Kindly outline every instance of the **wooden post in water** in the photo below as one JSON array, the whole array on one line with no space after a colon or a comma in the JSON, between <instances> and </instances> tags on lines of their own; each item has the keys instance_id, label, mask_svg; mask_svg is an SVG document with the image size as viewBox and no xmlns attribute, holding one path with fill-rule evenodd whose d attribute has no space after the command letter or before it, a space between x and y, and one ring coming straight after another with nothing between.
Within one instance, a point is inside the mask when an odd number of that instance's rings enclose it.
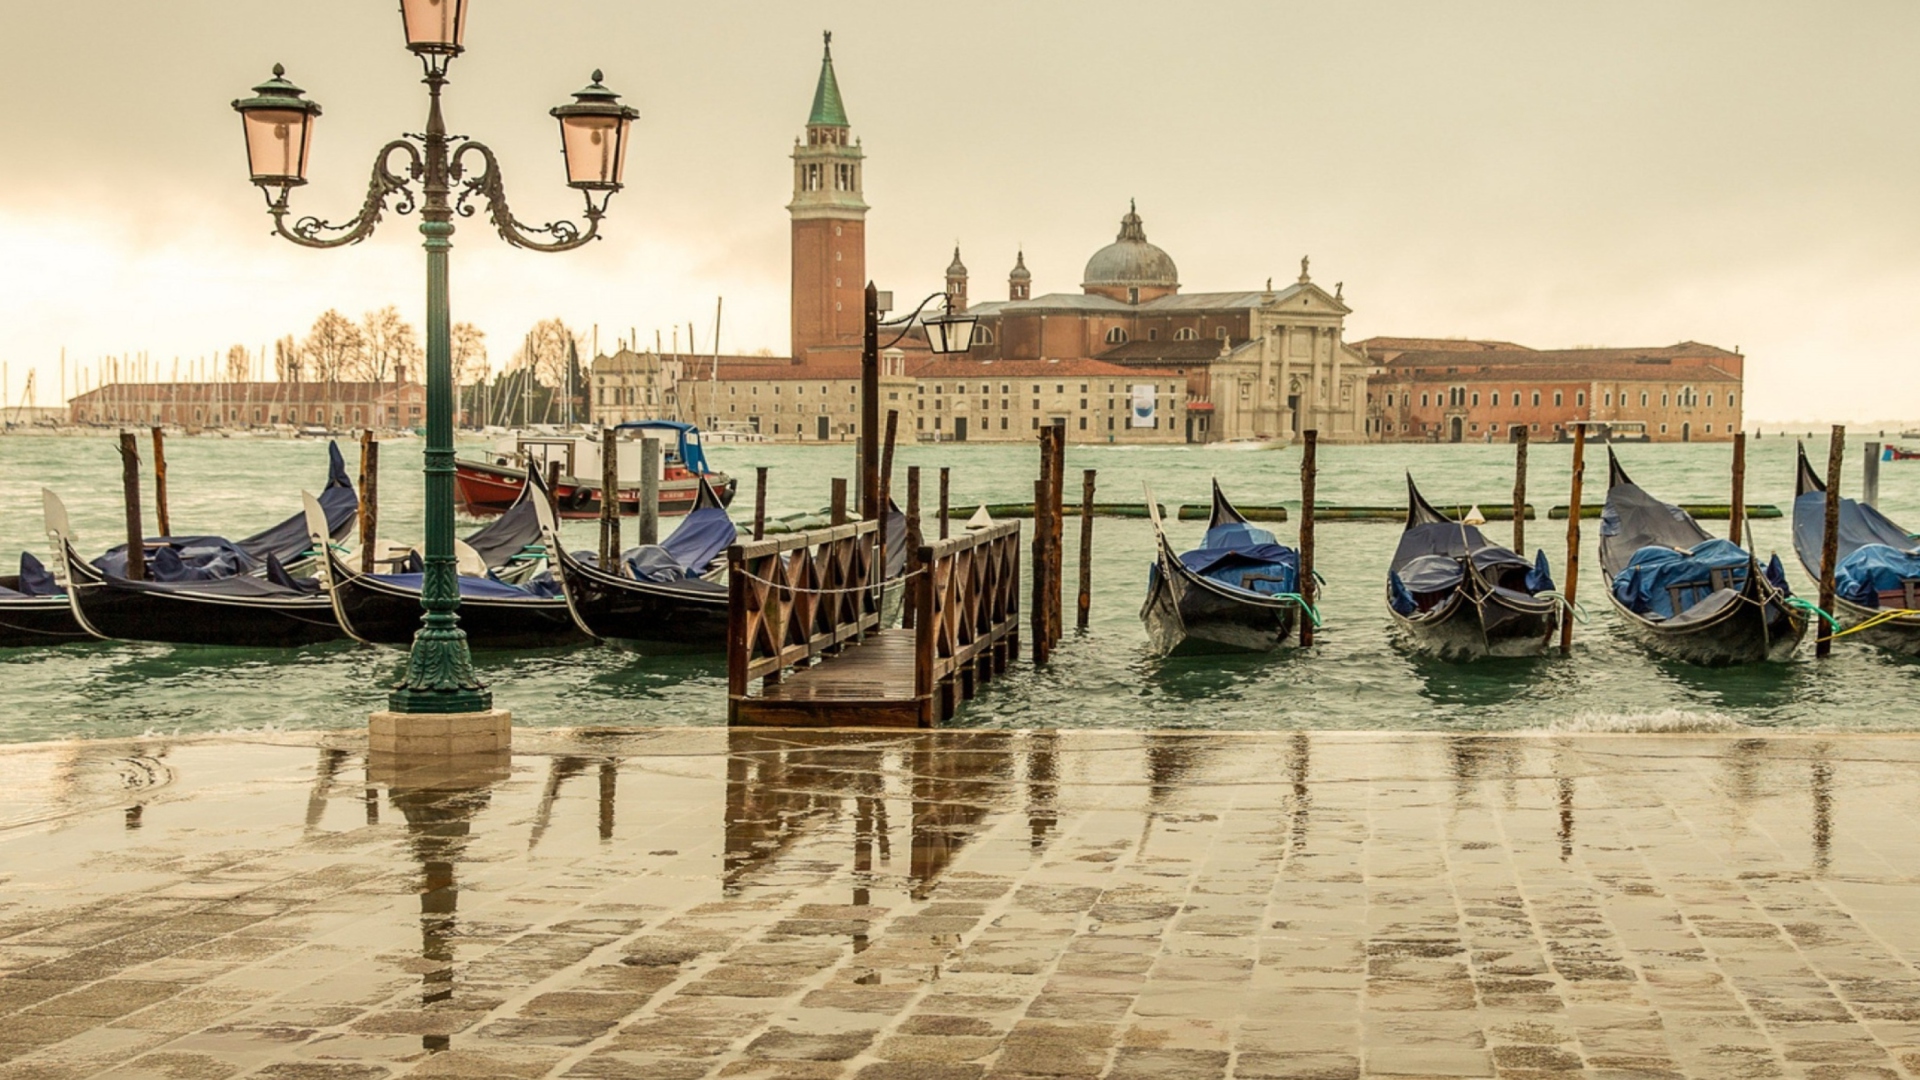
<instances>
[{"instance_id":1,"label":"wooden post in water","mask_svg":"<svg viewBox=\"0 0 1920 1080\"><path fill-rule=\"evenodd\" d=\"M1528 459L1528 428L1523 425L1512 430L1517 431L1515 484L1512 499L1513 551L1525 557L1525 508Z\"/></svg>"},{"instance_id":2,"label":"wooden post in water","mask_svg":"<svg viewBox=\"0 0 1920 1080\"><path fill-rule=\"evenodd\" d=\"M848 522L848 480L843 477L833 477L831 483L830 522L834 527Z\"/></svg>"},{"instance_id":3,"label":"wooden post in water","mask_svg":"<svg viewBox=\"0 0 1920 1080\"><path fill-rule=\"evenodd\" d=\"M642 439L641 468L641 483L639 495L639 544L654 545L659 543L660 491L662 468L662 450L660 440L653 438Z\"/></svg>"},{"instance_id":4,"label":"wooden post in water","mask_svg":"<svg viewBox=\"0 0 1920 1080\"><path fill-rule=\"evenodd\" d=\"M924 543L921 516L921 476L919 467L912 466L907 469L906 541L909 560L908 569L910 573L919 569L919 553ZM916 579L908 583L903 605L902 618L903 628L912 629L916 626L918 589L925 585Z\"/></svg>"},{"instance_id":5,"label":"wooden post in water","mask_svg":"<svg viewBox=\"0 0 1920 1080\"><path fill-rule=\"evenodd\" d=\"M372 430L364 429L361 441L360 476L359 541L361 573L370 574L376 572L376 547L378 520L378 463L379 443Z\"/></svg>"},{"instance_id":6,"label":"wooden post in water","mask_svg":"<svg viewBox=\"0 0 1920 1080\"><path fill-rule=\"evenodd\" d=\"M1317 486L1317 429L1309 429L1303 432L1303 455L1301 461L1301 489L1302 508L1299 545L1299 576L1298 591L1307 606L1313 606L1317 593L1314 575L1315 557L1314 527ZM1312 646L1314 638L1314 629L1311 617L1303 610L1300 617L1299 640L1301 646Z\"/></svg>"},{"instance_id":7,"label":"wooden post in water","mask_svg":"<svg viewBox=\"0 0 1920 1080\"><path fill-rule=\"evenodd\" d=\"M887 526L891 501L891 470L894 456L898 417L897 410L888 410L881 460L876 482L877 497L874 501L874 518L880 526L876 531L876 563L873 575L884 591L890 557ZM909 597L903 594L902 601L903 609L909 601Z\"/></svg>"},{"instance_id":8,"label":"wooden post in water","mask_svg":"<svg viewBox=\"0 0 1920 1080\"><path fill-rule=\"evenodd\" d=\"M897 410L888 410L887 415L879 481L880 489L880 505L884 510L891 497L891 472L894 462L899 415Z\"/></svg>"},{"instance_id":9,"label":"wooden post in water","mask_svg":"<svg viewBox=\"0 0 1920 1080\"><path fill-rule=\"evenodd\" d=\"M618 467L618 448L613 427L602 428L600 444L602 458L600 508L600 536L599 567L603 572L614 573L620 553L620 528L619 513L620 501Z\"/></svg>"},{"instance_id":10,"label":"wooden post in water","mask_svg":"<svg viewBox=\"0 0 1920 1080\"><path fill-rule=\"evenodd\" d=\"M1096 485L1096 469L1085 469L1083 473L1083 487L1080 520L1080 538L1078 591L1077 604L1077 629L1084 631L1088 629L1090 620L1091 578L1093 546L1093 515Z\"/></svg>"},{"instance_id":11,"label":"wooden post in water","mask_svg":"<svg viewBox=\"0 0 1920 1080\"><path fill-rule=\"evenodd\" d=\"M1035 499L1034 534L1031 544L1032 552L1032 603L1029 615L1033 663L1037 665L1047 663L1052 648L1047 625L1048 605L1046 601L1047 589L1047 574L1045 506L1049 490L1048 482L1043 476L1034 482Z\"/></svg>"},{"instance_id":12,"label":"wooden post in water","mask_svg":"<svg viewBox=\"0 0 1920 1080\"><path fill-rule=\"evenodd\" d=\"M949 539L950 489L950 469L942 466L939 471L938 486L938 530L940 540Z\"/></svg>"},{"instance_id":13,"label":"wooden post in water","mask_svg":"<svg viewBox=\"0 0 1920 1080\"><path fill-rule=\"evenodd\" d=\"M123 467L123 486L127 547L126 576L129 580L141 581L145 578L144 555L144 536L141 521L140 498L140 481L137 437L132 430L122 430L120 437L120 451Z\"/></svg>"},{"instance_id":14,"label":"wooden post in water","mask_svg":"<svg viewBox=\"0 0 1920 1080\"><path fill-rule=\"evenodd\" d=\"M1050 497L1050 548L1052 563L1050 570L1051 594L1050 627L1055 645L1064 637L1064 460L1067 435L1063 422L1054 426L1054 437L1050 445L1053 457L1049 472L1051 486Z\"/></svg>"},{"instance_id":15,"label":"wooden post in water","mask_svg":"<svg viewBox=\"0 0 1920 1080\"><path fill-rule=\"evenodd\" d=\"M561 474L561 463L549 460L546 464L546 480L550 508L557 522L559 517L559 478Z\"/></svg>"},{"instance_id":16,"label":"wooden post in water","mask_svg":"<svg viewBox=\"0 0 1920 1080\"><path fill-rule=\"evenodd\" d=\"M1879 491L1879 471L1882 449L1880 442L1866 442L1865 447L1865 454L1863 476L1863 502L1868 505L1877 508Z\"/></svg>"},{"instance_id":17,"label":"wooden post in water","mask_svg":"<svg viewBox=\"0 0 1920 1080\"><path fill-rule=\"evenodd\" d=\"M151 428L151 434L154 458L156 516L158 531L161 536L171 536L163 427L154 424Z\"/></svg>"},{"instance_id":18,"label":"wooden post in water","mask_svg":"<svg viewBox=\"0 0 1920 1080\"><path fill-rule=\"evenodd\" d=\"M1581 534L1582 496L1586 426L1582 422L1574 425L1574 443L1568 525L1568 552L1564 596L1568 610L1562 613L1560 649L1563 656L1570 655L1574 620L1572 610L1577 590Z\"/></svg>"},{"instance_id":19,"label":"wooden post in water","mask_svg":"<svg viewBox=\"0 0 1920 1080\"><path fill-rule=\"evenodd\" d=\"M1745 513L1745 486L1746 474L1745 451L1745 432L1735 433L1733 446L1732 485L1730 508L1730 541L1736 545L1742 545Z\"/></svg>"},{"instance_id":20,"label":"wooden post in water","mask_svg":"<svg viewBox=\"0 0 1920 1080\"><path fill-rule=\"evenodd\" d=\"M755 500L753 522L753 539L757 541L764 538L765 532L768 467L759 465L756 470Z\"/></svg>"},{"instance_id":21,"label":"wooden post in water","mask_svg":"<svg viewBox=\"0 0 1920 1080\"><path fill-rule=\"evenodd\" d=\"M1826 492L1818 599L1820 610L1829 612L1833 609L1835 593L1835 577L1838 554L1839 509L1841 494L1841 481L1845 434L1844 426L1834 425L1831 430L1826 482ZM1816 658L1827 658L1832 649L1831 630L1816 621Z\"/></svg>"}]
</instances>

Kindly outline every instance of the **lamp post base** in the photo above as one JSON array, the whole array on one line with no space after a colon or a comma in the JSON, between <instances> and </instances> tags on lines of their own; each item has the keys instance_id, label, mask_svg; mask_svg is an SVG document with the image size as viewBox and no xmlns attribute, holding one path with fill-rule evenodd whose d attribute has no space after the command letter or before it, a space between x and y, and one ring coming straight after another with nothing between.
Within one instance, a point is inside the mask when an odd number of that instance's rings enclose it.
<instances>
[{"instance_id":1,"label":"lamp post base","mask_svg":"<svg viewBox=\"0 0 1920 1080\"><path fill-rule=\"evenodd\" d=\"M369 752L376 754L410 757L438 757L500 753L511 748L511 713L503 709L489 709L483 711L427 714L386 711L372 713L369 724Z\"/></svg>"}]
</instances>

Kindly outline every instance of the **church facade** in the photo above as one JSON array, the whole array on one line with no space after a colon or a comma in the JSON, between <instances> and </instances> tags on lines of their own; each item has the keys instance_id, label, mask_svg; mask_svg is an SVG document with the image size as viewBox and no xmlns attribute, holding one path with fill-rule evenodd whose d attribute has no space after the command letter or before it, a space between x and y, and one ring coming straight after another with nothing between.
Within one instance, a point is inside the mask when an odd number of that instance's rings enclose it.
<instances>
[{"instance_id":1,"label":"church facade","mask_svg":"<svg viewBox=\"0 0 1920 1080\"><path fill-rule=\"evenodd\" d=\"M1344 342L1345 318L1350 312L1338 286L1331 294L1312 281L1305 258L1296 281L1277 290L1269 280L1263 288L1231 292L1183 293L1174 259L1147 239L1143 219L1131 205L1113 242L1096 251L1085 266L1079 292L1032 293L1033 276L1021 250L1008 277L1007 300L973 304L967 309L980 319L970 360L984 365L1002 361L1094 361L1136 371L1172 372L1185 382L1187 401L1182 437L1187 442L1290 441L1315 428L1325 442L1366 442L1367 357ZM957 251L947 273L947 289L958 307L966 303L967 274Z\"/></svg>"}]
</instances>

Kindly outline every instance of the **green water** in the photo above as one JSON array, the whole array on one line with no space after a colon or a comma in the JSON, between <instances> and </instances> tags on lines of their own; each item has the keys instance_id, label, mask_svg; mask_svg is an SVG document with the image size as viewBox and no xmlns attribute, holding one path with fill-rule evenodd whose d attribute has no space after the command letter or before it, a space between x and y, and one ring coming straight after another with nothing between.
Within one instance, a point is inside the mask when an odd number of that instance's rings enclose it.
<instances>
[{"instance_id":1,"label":"green water","mask_svg":"<svg viewBox=\"0 0 1920 1080\"><path fill-rule=\"evenodd\" d=\"M1456 666L1412 660L1391 645L1382 582L1399 530L1394 524L1324 523L1317 534L1326 626L1310 654L1170 660L1149 657L1137 613L1153 542L1146 521L1097 520L1091 629L1069 637L1047 671L1020 666L965 708L957 724L984 727L1173 727L1473 730L1539 728L1621 730L1704 727L1894 730L1918 727L1910 702L1920 667L1843 639L1828 662L1815 663L1810 640L1791 664L1711 672L1655 660L1624 639L1606 605L1596 553L1597 523L1587 522L1579 590L1592 621L1578 628L1571 658ZM401 654L346 642L291 652L112 643L0 653L0 742L163 733L359 726L383 701ZM724 723L724 659L642 655L592 645L543 653L479 653L476 664L519 724L640 726ZM174 531L243 535L295 511L300 489L323 483L324 447L317 442L177 437L167 443ZM122 536L118 454L111 438L0 436L0 565L12 566L23 546L45 556L38 489L46 485L66 499L83 551L101 551ZM1141 501L1144 482L1166 503L1204 503L1212 475L1241 503L1298 502L1299 452L1172 448L1070 448L1068 469L1097 468L1102 501ZM1407 468L1433 501L1509 501L1513 451L1504 445L1325 447L1321 453L1320 498L1324 504L1399 504ZM902 447L895 487L904 493L904 466L931 470L950 465L955 506L1030 500L1038 453L1031 447ZM772 467L770 508L775 514L824 506L832 476L852 474L852 449L725 445L709 449L715 466L751 480L755 464ZM1726 501L1730 455L1727 444L1622 447L1635 481L1669 501ZM382 535L411 539L420 536L420 439L383 447ZM1771 436L1749 446L1749 501L1789 507L1793 476L1793 440ZM1534 446L1528 496L1540 513L1567 500L1571 447ZM1881 507L1899 522L1920 523L1920 463L1883 467ZM1813 589L1789 551L1787 521L1754 522L1760 553L1780 550L1799 594ZM1545 547L1558 577L1564 576L1565 522L1529 522L1528 548ZM1588 500L1604 496L1604 448L1588 462ZM1176 545L1199 540L1202 522L1174 523ZM1845 491L1859 492L1858 446L1848 454ZM593 546L593 523L568 524L570 542ZM1297 523L1276 526L1283 542L1295 542ZM1505 541L1510 525L1495 522L1487 532ZM1077 551L1076 524L1068 523L1068 551Z\"/></svg>"}]
</instances>

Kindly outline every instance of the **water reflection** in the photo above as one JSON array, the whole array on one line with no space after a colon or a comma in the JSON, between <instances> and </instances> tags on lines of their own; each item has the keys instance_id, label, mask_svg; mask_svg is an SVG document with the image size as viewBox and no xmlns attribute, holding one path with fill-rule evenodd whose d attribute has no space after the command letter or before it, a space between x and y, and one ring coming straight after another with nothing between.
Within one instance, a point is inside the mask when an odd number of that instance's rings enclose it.
<instances>
[{"instance_id":1,"label":"water reflection","mask_svg":"<svg viewBox=\"0 0 1920 1080\"><path fill-rule=\"evenodd\" d=\"M409 850L419 867L421 954L424 960L420 1001L424 1007L452 1000L459 889L456 868L470 841L473 821L490 803L492 787L509 776L510 756L505 753L421 759L392 755L372 755L369 760L369 781L387 786L389 800L405 819ZM449 1048L449 1037L444 1035L423 1035L422 1048L431 1053Z\"/></svg>"},{"instance_id":2,"label":"water reflection","mask_svg":"<svg viewBox=\"0 0 1920 1080\"><path fill-rule=\"evenodd\" d=\"M1793 705L1810 684L1809 672L1804 664L1791 662L1751 664L1716 668L1706 668L1665 659L1657 659L1653 662L1659 672L1700 700L1731 711L1749 714L1762 714Z\"/></svg>"},{"instance_id":3,"label":"water reflection","mask_svg":"<svg viewBox=\"0 0 1920 1080\"><path fill-rule=\"evenodd\" d=\"M1445 707L1486 708L1501 706L1537 692L1538 684L1554 664L1551 658L1492 658L1466 663L1449 662L1424 657L1408 659L1412 675L1421 682L1421 694L1434 704Z\"/></svg>"},{"instance_id":4,"label":"water reflection","mask_svg":"<svg viewBox=\"0 0 1920 1080\"><path fill-rule=\"evenodd\" d=\"M1297 650L1289 649L1274 653L1224 653L1201 655L1156 656L1142 653L1134 668L1138 680L1154 687L1174 702L1203 702L1240 701L1253 689L1270 689L1272 679L1284 676L1284 667L1303 662ZM1170 715L1155 719L1163 725L1180 723L1181 717ZM1194 726L1209 726L1206 713L1200 713Z\"/></svg>"}]
</instances>

